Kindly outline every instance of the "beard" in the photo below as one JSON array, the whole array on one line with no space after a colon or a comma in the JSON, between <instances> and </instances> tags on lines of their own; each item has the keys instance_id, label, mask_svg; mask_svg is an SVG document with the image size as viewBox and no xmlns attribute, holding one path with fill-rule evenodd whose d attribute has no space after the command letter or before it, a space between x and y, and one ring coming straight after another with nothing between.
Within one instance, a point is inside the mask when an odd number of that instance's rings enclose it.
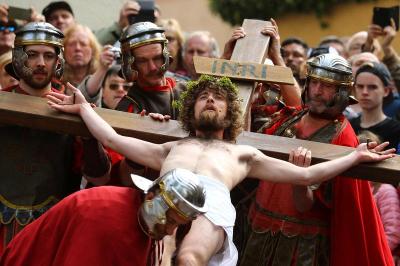
<instances>
[{"instance_id":1,"label":"beard","mask_svg":"<svg viewBox=\"0 0 400 266\"><path fill-rule=\"evenodd\" d=\"M228 128L230 126L230 122L226 119L219 118L217 112L212 110L206 110L201 112L199 118L194 120L193 125L195 129L200 131L203 132L206 137L207 138L211 138L212 134L217 131Z\"/></svg>"},{"instance_id":2,"label":"beard","mask_svg":"<svg viewBox=\"0 0 400 266\"><path fill-rule=\"evenodd\" d=\"M338 107L338 106L335 105L335 102L333 98L331 101L326 101L319 99L319 103L320 103L318 106L313 104L312 101L308 103L310 116L315 118L329 120L335 119L341 112Z\"/></svg>"},{"instance_id":3,"label":"beard","mask_svg":"<svg viewBox=\"0 0 400 266\"><path fill-rule=\"evenodd\" d=\"M50 73L43 69L36 69L32 71L30 71L30 72L24 80L31 88L36 89L42 89L48 85L51 81L52 77L52 73ZM37 74L42 74L47 76L43 79L39 80L35 80L34 75Z\"/></svg>"}]
</instances>

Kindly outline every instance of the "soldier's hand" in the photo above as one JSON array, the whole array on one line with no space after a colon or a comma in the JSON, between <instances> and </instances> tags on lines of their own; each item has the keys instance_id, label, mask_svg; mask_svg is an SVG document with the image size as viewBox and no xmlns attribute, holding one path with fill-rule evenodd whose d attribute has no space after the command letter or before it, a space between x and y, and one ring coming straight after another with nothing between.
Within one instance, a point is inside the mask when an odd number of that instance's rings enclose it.
<instances>
[{"instance_id":1,"label":"soldier's hand","mask_svg":"<svg viewBox=\"0 0 400 266\"><path fill-rule=\"evenodd\" d=\"M302 147L298 147L296 150L292 150L289 155L289 162L295 165L302 167L306 167L310 166L311 162L311 151L307 149Z\"/></svg>"},{"instance_id":2,"label":"soldier's hand","mask_svg":"<svg viewBox=\"0 0 400 266\"><path fill-rule=\"evenodd\" d=\"M162 122L165 121L169 121L171 117L170 115L164 115L157 113L149 113L149 117L150 117L154 120Z\"/></svg>"}]
</instances>

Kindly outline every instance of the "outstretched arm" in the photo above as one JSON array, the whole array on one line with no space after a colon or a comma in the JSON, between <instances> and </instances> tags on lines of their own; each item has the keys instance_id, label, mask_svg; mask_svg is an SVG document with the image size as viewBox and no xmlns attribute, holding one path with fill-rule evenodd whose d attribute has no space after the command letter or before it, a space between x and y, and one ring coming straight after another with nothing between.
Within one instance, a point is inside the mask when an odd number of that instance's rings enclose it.
<instances>
[{"instance_id":1,"label":"outstretched arm","mask_svg":"<svg viewBox=\"0 0 400 266\"><path fill-rule=\"evenodd\" d=\"M104 145L123 155L131 160L154 169L160 169L163 162L168 152L167 151L171 145L168 143L161 145L155 144L137 139L123 136L116 133L114 129L103 120L93 109L89 103L88 104L81 92L70 84L67 84L73 93L73 95L69 96L52 92L47 96L49 100L49 105L54 109L68 113L80 115L84 121L92 135Z\"/></svg>"},{"instance_id":2,"label":"outstretched arm","mask_svg":"<svg viewBox=\"0 0 400 266\"><path fill-rule=\"evenodd\" d=\"M321 163L305 168L296 166L288 162L272 158L267 156L255 149L253 157L250 162L250 167L248 175L257 178L274 182L289 183L300 185L310 185L320 183L336 176L350 168L362 162L378 162L395 156L394 153L395 149L383 150L388 144L388 142L378 145L373 142L368 144L370 149L367 149L367 144L364 143L359 145L355 151L345 156L329 161Z\"/></svg>"}]
</instances>

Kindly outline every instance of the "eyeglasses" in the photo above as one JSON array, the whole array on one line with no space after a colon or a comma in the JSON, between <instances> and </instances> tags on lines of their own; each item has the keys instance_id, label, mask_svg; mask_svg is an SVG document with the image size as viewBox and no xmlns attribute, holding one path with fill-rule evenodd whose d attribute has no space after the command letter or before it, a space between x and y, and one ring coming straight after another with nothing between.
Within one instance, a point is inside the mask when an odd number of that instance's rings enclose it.
<instances>
[{"instance_id":1,"label":"eyeglasses","mask_svg":"<svg viewBox=\"0 0 400 266\"><path fill-rule=\"evenodd\" d=\"M14 32L16 29L16 27L14 26L0 26L0 31L4 31L8 30L10 32Z\"/></svg>"},{"instance_id":2,"label":"eyeglasses","mask_svg":"<svg viewBox=\"0 0 400 266\"><path fill-rule=\"evenodd\" d=\"M132 85L133 84L126 83L128 84L117 83L113 83L109 85L110 90L114 91L119 89L120 86L122 86L125 91L129 91L129 90Z\"/></svg>"}]
</instances>

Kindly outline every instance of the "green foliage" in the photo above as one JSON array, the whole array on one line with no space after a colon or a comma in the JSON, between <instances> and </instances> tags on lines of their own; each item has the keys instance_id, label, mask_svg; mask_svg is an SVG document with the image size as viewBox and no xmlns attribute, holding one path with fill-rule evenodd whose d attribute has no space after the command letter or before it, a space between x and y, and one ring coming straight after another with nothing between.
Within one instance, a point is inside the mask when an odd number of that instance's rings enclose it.
<instances>
[{"instance_id":1,"label":"green foliage","mask_svg":"<svg viewBox=\"0 0 400 266\"><path fill-rule=\"evenodd\" d=\"M233 25L241 25L244 19L255 19L268 20L271 18L276 18L291 13L314 13L320 21L322 27L327 24L322 18L331 11L335 5L352 2L364 2L377 1L375 0L209 0L209 4L213 12L219 14L223 20Z\"/></svg>"}]
</instances>

